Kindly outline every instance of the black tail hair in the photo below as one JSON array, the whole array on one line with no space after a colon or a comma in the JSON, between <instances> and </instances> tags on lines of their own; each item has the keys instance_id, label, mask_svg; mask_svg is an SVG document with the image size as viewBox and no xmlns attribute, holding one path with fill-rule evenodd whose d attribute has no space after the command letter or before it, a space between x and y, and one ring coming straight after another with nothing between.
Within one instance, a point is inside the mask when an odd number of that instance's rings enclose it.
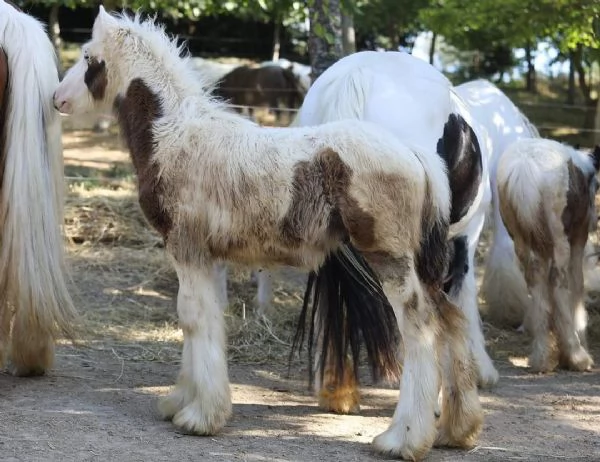
<instances>
[{"instance_id":1,"label":"black tail hair","mask_svg":"<svg viewBox=\"0 0 600 462\"><path fill-rule=\"evenodd\" d=\"M301 349L305 339L306 324L309 307L312 303L308 341L309 373L309 383L312 388L314 381L314 344L318 335L322 336L321 362L319 366L319 372L322 382L328 357L332 355L335 360L333 374L335 382L341 382L344 376L347 356L351 355L355 376L358 382L358 371L361 337L364 342L374 381L384 378L390 380L399 379L400 369L397 354L400 337L395 314L383 291L381 283L362 255L350 244L344 244L342 248L328 256L325 262L317 272L310 272L303 304L290 354L290 362L295 351Z\"/></svg>"}]
</instances>

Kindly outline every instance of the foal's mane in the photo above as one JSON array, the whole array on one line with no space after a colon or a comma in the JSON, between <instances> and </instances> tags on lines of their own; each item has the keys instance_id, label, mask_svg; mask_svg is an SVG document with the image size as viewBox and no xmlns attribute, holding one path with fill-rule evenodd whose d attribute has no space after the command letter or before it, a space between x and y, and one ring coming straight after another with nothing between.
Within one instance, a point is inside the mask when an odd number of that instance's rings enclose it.
<instances>
[{"instance_id":1,"label":"foal's mane","mask_svg":"<svg viewBox=\"0 0 600 462\"><path fill-rule=\"evenodd\" d=\"M108 13L118 21L118 32L129 39L135 47L142 47L147 49L155 59L173 74L189 83L189 77L193 81L194 87L203 89L207 93L211 93L215 84L209 80L206 75L195 67L190 58L190 54L185 41L178 43L178 37L167 33L164 25L157 22L157 15L151 16L144 19L139 11L133 15L123 12L112 12Z\"/></svg>"}]
</instances>

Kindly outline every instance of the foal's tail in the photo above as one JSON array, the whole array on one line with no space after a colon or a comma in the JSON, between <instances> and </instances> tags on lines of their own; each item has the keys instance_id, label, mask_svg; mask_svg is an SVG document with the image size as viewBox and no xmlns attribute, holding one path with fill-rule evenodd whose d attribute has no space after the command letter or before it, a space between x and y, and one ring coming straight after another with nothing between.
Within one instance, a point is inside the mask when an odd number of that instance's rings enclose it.
<instances>
[{"instance_id":1,"label":"foal's tail","mask_svg":"<svg viewBox=\"0 0 600 462\"><path fill-rule=\"evenodd\" d=\"M346 358L351 357L355 376L358 381L358 363L360 351L361 337L365 344L374 380L384 379L393 380L399 377L400 369L397 357L399 341L399 333L395 315L392 307L384 294L380 281L359 252L350 244L346 244L329 256L318 271L310 273L302 310L292 348L293 353L304 341L309 305L311 305L310 314L308 343L310 383L312 387L314 379L313 357L315 353L320 357L317 365L321 384L328 363L334 367L329 371L333 383L340 383L348 375ZM320 351L314 352L315 342Z\"/></svg>"},{"instance_id":2,"label":"foal's tail","mask_svg":"<svg viewBox=\"0 0 600 462\"><path fill-rule=\"evenodd\" d=\"M67 287L62 230L63 216L63 167L60 118L53 106L53 93L59 83L56 55L41 23L4 2L0 2L0 43L7 59L9 78L5 95L5 109L4 132L2 138L0 216L0 308L13 307L15 311L13 330L13 346L20 345L15 336L26 336L29 340L21 339L23 343L56 339L61 333L73 339L77 314Z\"/></svg>"}]
</instances>

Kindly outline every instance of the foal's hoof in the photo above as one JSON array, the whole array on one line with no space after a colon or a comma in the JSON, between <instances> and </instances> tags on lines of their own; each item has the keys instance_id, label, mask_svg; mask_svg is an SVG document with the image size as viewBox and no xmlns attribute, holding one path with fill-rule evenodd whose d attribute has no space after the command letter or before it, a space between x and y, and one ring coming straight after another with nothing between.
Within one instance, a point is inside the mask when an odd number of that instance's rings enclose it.
<instances>
[{"instance_id":1,"label":"foal's hoof","mask_svg":"<svg viewBox=\"0 0 600 462\"><path fill-rule=\"evenodd\" d=\"M433 444L435 435L421 435L417 428L413 428L402 423L398 423L391 426L384 432L379 435L373 440L373 444L378 452L395 457L399 457L404 460L417 461L423 460L429 452Z\"/></svg>"},{"instance_id":2,"label":"foal's hoof","mask_svg":"<svg viewBox=\"0 0 600 462\"><path fill-rule=\"evenodd\" d=\"M216 435L225 425L227 420L231 414L231 407L218 410L212 413L205 412L200 406L198 402L193 402L186 406L174 416L172 421L174 425L178 427L182 432L202 436Z\"/></svg>"},{"instance_id":3,"label":"foal's hoof","mask_svg":"<svg viewBox=\"0 0 600 462\"><path fill-rule=\"evenodd\" d=\"M184 394L178 386L168 395L160 398L158 404L158 410L160 414L164 420L171 420L185 405L185 398Z\"/></svg>"},{"instance_id":4,"label":"foal's hoof","mask_svg":"<svg viewBox=\"0 0 600 462\"><path fill-rule=\"evenodd\" d=\"M494 387L498 383L499 379L499 374L497 370L492 366L490 369L483 372L479 370L478 380L477 384L479 388L484 389L489 389Z\"/></svg>"},{"instance_id":5,"label":"foal's hoof","mask_svg":"<svg viewBox=\"0 0 600 462\"><path fill-rule=\"evenodd\" d=\"M566 368L570 370L582 372L590 369L594 363L593 359L586 350L581 346L575 353L561 361L561 365Z\"/></svg>"},{"instance_id":6,"label":"foal's hoof","mask_svg":"<svg viewBox=\"0 0 600 462\"><path fill-rule=\"evenodd\" d=\"M358 414L360 411L360 399L359 390L354 387L342 387L330 390L327 387L321 390L319 394L319 408L327 412L332 412L338 414Z\"/></svg>"}]
</instances>

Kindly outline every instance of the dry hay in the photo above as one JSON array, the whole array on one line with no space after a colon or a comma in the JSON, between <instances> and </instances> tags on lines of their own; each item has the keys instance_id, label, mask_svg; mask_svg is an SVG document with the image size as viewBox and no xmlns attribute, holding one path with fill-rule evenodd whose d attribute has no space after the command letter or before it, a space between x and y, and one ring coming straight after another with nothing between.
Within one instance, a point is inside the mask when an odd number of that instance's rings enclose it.
<instances>
[{"instance_id":1,"label":"dry hay","mask_svg":"<svg viewBox=\"0 0 600 462\"><path fill-rule=\"evenodd\" d=\"M179 361L182 336L177 324L176 306L177 280L175 272L166 257L160 237L146 223L138 203L134 183L125 180L98 187L91 187L85 183L70 186L65 215L65 230L70 241L69 258L73 281L73 294L89 331L85 343L91 346L112 349L121 358L166 361ZM254 309L256 286L248 269L232 268L229 275L229 289L230 305L225 313L229 337L229 357L234 360L249 363L286 362L302 300L302 283L293 281L303 277L297 273L283 280L274 280L274 305L270 317L258 316Z\"/></svg>"},{"instance_id":2,"label":"dry hay","mask_svg":"<svg viewBox=\"0 0 600 462\"><path fill-rule=\"evenodd\" d=\"M135 187L131 181L122 180L111 182L102 186L90 187L89 183L82 182L70 185L65 207L65 232L69 240L76 244L112 244L130 248L146 248L163 246L159 235L147 224L138 203Z\"/></svg>"}]
</instances>

